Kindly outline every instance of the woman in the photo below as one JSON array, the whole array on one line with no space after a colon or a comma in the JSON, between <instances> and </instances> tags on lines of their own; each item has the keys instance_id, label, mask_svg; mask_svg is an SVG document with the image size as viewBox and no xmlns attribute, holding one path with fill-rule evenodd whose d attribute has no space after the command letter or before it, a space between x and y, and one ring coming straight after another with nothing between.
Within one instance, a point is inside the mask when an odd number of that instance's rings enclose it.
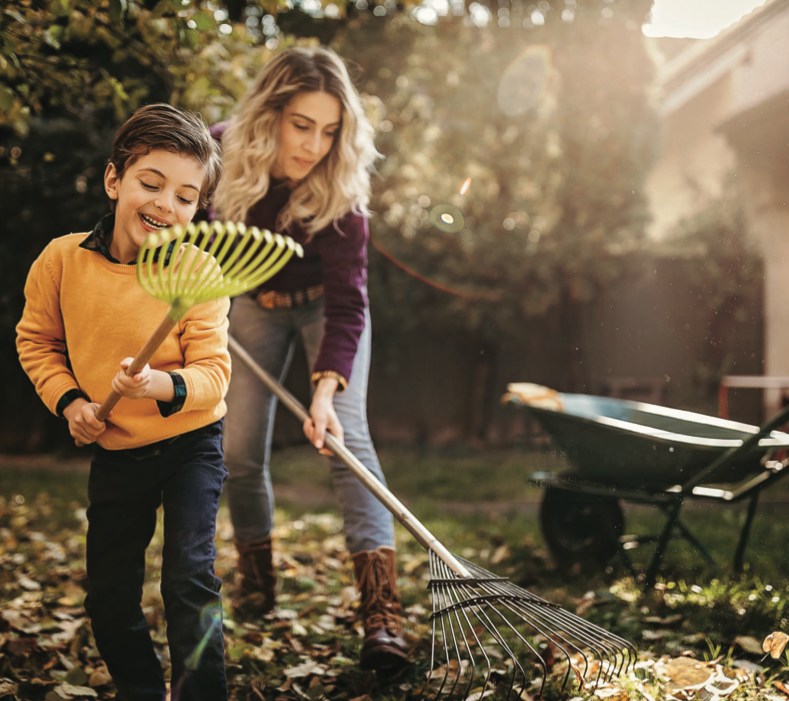
<instances>
[{"instance_id":1,"label":"woman","mask_svg":"<svg viewBox=\"0 0 789 701\"><path fill-rule=\"evenodd\" d=\"M230 332L269 373L283 381L297 341L303 343L311 370L313 392L305 434L324 455L323 439L327 430L340 440L383 482L384 478L369 432L366 414L366 397L370 356L370 322L366 284L370 171L377 156L371 128L343 61L325 48L292 48L277 55L265 66L229 122L215 126L214 133L222 142L224 173L213 200L217 216L290 235L304 246L304 258L293 258L278 275L251 294L235 299L230 314ZM242 363L235 363L228 398L225 445L229 476L226 489L239 559L239 591L233 606L238 615L262 614L275 606L276 575L272 562L273 495L270 476L270 456L276 400ZM402 666L407 658L401 620L402 612L397 583L392 516L338 459L331 458L331 475L344 517L344 532L354 567L365 636L359 660L363 668L384 669Z\"/></svg>"}]
</instances>

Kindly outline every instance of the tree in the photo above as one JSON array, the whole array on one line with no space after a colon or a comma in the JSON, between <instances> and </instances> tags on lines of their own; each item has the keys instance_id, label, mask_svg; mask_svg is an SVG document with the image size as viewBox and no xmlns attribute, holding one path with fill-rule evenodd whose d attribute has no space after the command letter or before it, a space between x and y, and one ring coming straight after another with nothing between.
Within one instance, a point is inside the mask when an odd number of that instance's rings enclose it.
<instances>
[{"instance_id":1,"label":"tree","mask_svg":"<svg viewBox=\"0 0 789 701\"><path fill-rule=\"evenodd\" d=\"M53 0L45 6L25 0L0 12L0 63L9 77L0 88L0 187L17 195L1 205L6 219L19 233L8 242L16 254L5 259L4 333L9 336L20 311L23 277L31 260L51 236L92 226L103 203L98 179L113 129L139 104L163 99L201 112L211 123L225 117L273 49L318 35L349 59L368 100L383 155L374 195L373 246L390 257L372 255L371 292L380 331L419 327L431 333L461 331L487 351L478 372L486 384L479 394L490 397L497 346L503 338L513 342L528 331L528 320L547 313L563 315L568 348L572 348L578 305L622 273L623 253L639 244L645 214L641 184L648 167L654 124L647 96L653 70L639 32L650 0L617 0L467 3L442 18L431 2L369 3L280 1L233 2L101 0ZM391 257L431 284L418 283L391 267Z\"/></svg>"},{"instance_id":2,"label":"tree","mask_svg":"<svg viewBox=\"0 0 789 701\"><path fill-rule=\"evenodd\" d=\"M541 24L524 27L522 22L475 24L462 17L444 19L431 28L400 17L383 21L362 17L337 36L338 45L364 67L364 90L379 96L379 144L385 156L375 204L374 243L386 255L372 258L371 292L377 324L391 331L411 326L433 334L462 330L480 350L470 379L473 396L480 398L480 415L469 423L483 436L498 394L496 367L501 342L515 344L531 332L530 320L546 314L558 315L565 350L566 389L578 388L577 357L581 307L627 271L630 253L643 242L646 207L642 188L652 160L657 124L648 96L654 70L639 31L651 3L600 2L581 3L575 13L560 12L563 3L552 3ZM390 268L392 257L413 273L407 276Z\"/></svg>"}]
</instances>

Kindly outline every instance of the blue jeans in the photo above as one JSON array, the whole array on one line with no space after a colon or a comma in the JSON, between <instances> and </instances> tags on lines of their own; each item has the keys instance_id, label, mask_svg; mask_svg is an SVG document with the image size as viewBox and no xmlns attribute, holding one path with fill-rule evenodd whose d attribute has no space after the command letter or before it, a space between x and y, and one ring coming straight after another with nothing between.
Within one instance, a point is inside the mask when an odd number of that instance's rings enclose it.
<instances>
[{"instance_id":1,"label":"blue jeans","mask_svg":"<svg viewBox=\"0 0 789 701\"><path fill-rule=\"evenodd\" d=\"M234 358L230 386L226 399L228 407L225 431L226 462L229 472L226 493L236 540L251 543L268 537L273 529L274 500L270 472L271 444L277 400L242 362ZM254 299L244 295L234 299L230 314L230 333L270 375L284 383L298 339L304 344L308 365L312 367L318 353L324 326L323 301L318 299L296 307L270 310L262 309ZM381 547L394 547L393 517L338 458L330 458L332 482L343 514L346 543L351 554ZM367 419L366 401L370 356L370 314L360 340L348 386L334 397L334 407L344 432L345 444L380 481L386 483L370 435Z\"/></svg>"},{"instance_id":2,"label":"blue jeans","mask_svg":"<svg viewBox=\"0 0 789 701\"><path fill-rule=\"evenodd\" d=\"M165 701L165 683L161 663L156 654L140 604L145 570L145 552L155 531L158 506L163 505L164 527L161 585L172 671L171 682L171 701L224 701L227 697L219 578L214 575L216 518L222 486L227 474L222 452L222 421L169 440L132 450L108 451L97 446L90 470L87 543L86 548L88 591L85 603L99 651L124 701Z\"/></svg>"}]
</instances>

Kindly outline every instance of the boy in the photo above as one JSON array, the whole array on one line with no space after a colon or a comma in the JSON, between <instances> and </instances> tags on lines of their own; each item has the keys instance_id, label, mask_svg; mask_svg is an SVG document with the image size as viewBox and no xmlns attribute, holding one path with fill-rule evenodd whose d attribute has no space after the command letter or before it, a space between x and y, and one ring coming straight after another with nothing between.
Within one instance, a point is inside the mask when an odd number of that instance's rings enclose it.
<instances>
[{"instance_id":1,"label":"boy","mask_svg":"<svg viewBox=\"0 0 789 701\"><path fill-rule=\"evenodd\" d=\"M52 240L31 267L25 289L26 305L17 329L17 350L23 367L48 409L66 419L71 436L81 444L97 443L90 470L86 561L88 592L85 603L98 648L124 701L165 701L165 679L140 605L147 547L154 533L158 506L163 505L164 527L161 586L172 667L171 701L222 701L227 698L221 618L220 580L214 574L216 513L226 472L222 450L222 425L230 368L227 340L228 298L196 305L182 318L141 372L129 378L124 371L164 316L168 305L149 296L136 281L135 257L150 231L190 222L199 206L206 204L220 174L219 151L200 117L160 103L138 109L117 132L103 180L112 211L88 234L71 234ZM94 414L112 386L124 396L103 423Z\"/></svg>"}]
</instances>

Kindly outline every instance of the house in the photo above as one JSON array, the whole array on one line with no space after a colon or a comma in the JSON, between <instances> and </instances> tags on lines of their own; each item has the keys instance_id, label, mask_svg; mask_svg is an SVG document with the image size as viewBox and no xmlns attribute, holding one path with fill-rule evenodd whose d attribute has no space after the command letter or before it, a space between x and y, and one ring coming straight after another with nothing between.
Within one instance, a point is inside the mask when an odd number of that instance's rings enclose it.
<instances>
[{"instance_id":1,"label":"house","mask_svg":"<svg viewBox=\"0 0 789 701\"><path fill-rule=\"evenodd\" d=\"M789 0L770 0L712 39L694 41L659 67L659 107L662 124L662 139L659 157L646 186L654 219L649 234L655 239L664 239L679 220L693 213L706 199L721 195L725 179L733 176L744 198L748 235L764 258L764 375L789 377ZM766 393L766 405L778 403L778 389Z\"/></svg>"}]
</instances>

